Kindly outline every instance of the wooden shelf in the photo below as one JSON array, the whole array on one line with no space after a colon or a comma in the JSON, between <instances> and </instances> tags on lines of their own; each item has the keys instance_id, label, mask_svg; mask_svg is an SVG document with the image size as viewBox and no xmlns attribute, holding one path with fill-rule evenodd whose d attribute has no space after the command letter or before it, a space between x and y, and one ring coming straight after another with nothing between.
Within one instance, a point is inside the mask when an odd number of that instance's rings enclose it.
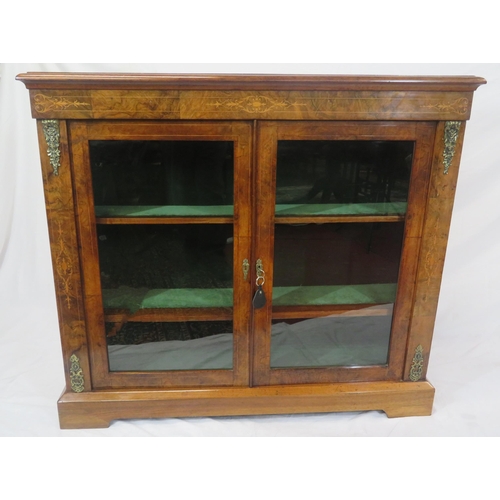
<instances>
[{"instance_id":1,"label":"wooden shelf","mask_svg":"<svg viewBox=\"0 0 500 500\"><path fill-rule=\"evenodd\" d=\"M128 287L121 287L117 289L103 289L103 303L107 317L116 319L128 315L135 315L136 321L151 321L172 320L177 317L184 321L191 317L195 320L217 319L219 314L224 318L228 317L228 311L233 305L233 288L209 289L136 289ZM396 284L374 284L319 286L277 287L273 288L273 313L277 318L294 317L314 317L315 315L340 314L374 305L394 303L396 294ZM185 312L190 309L203 309L204 312ZM168 310L164 315L157 310Z\"/></svg>"},{"instance_id":2,"label":"wooden shelf","mask_svg":"<svg viewBox=\"0 0 500 500\"><path fill-rule=\"evenodd\" d=\"M175 309L180 308L184 309L195 308L227 308L233 306L233 288L207 289L180 288L172 289L137 289L129 287L121 287L117 289L103 289L103 304L105 309L126 309L132 313L144 309Z\"/></svg>"},{"instance_id":3,"label":"wooden shelf","mask_svg":"<svg viewBox=\"0 0 500 500\"><path fill-rule=\"evenodd\" d=\"M101 224L202 224L221 224L233 222L233 205L205 206L168 206L95 206L96 223Z\"/></svg>"},{"instance_id":4,"label":"wooden shelf","mask_svg":"<svg viewBox=\"0 0 500 500\"><path fill-rule=\"evenodd\" d=\"M164 308L162 309L141 309L133 313L126 309L105 309L105 321L112 323L137 322L173 322L196 321L231 321L233 317L233 308ZM385 304L362 304L354 305L345 305L305 306L277 306L272 308L272 320L317 318L338 315L351 316L386 316L392 314L392 308Z\"/></svg>"},{"instance_id":5,"label":"wooden shelf","mask_svg":"<svg viewBox=\"0 0 500 500\"><path fill-rule=\"evenodd\" d=\"M335 316L347 316L351 317L358 316L385 316L392 315L393 311L392 304L382 303L384 304L358 304L338 305L308 306L273 306L272 311L272 320L301 319L315 318Z\"/></svg>"},{"instance_id":6,"label":"wooden shelf","mask_svg":"<svg viewBox=\"0 0 500 500\"><path fill-rule=\"evenodd\" d=\"M233 205L222 205L220 206L95 206L96 223L101 224L214 224L233 223ZM286 204L276 205L275 222L283 224L329 222L396 222L405 220L407 202L395 202L393 203L322 204Z\"/></svg>"},{"instance_id":7,"label":"wooden shelf","mask_svg":"<svg viewBox=\"0 0 500 500\"><path fill-rule=\"evenodd\" d=\"M392 203L363 203L341 204L280 204L276 205L275 214L275 222L291 224L293 223L336 222L396 222L404 220L407 208L407 202L396 202Z\"/></svg>"},{"instance_id":8,"label":"wooden shelf","mask_svg":"<svg viewBox=\"0 0 500 500\"><path fill-rule=\"evenodd\" d=\"M388 283L390 284L369 284L347 285L319 286L305 286L273 287L273 306L314 306L337 305L376 304L391 303L395 301L396 293L396 284Z\"/></svg>"},{"instance_id":9,"label":"wooden shelf","mask_svg":"<svg viewBox=\"0 0 500 500\"><path fill-rule=\"evenodd\" d=\"M129 321L134 322L173 322L196 321L231 321L233 318L233 309L229 307L225 308L211 308L202 307L198 308L141 309L132 314L128 309L105 309L105 322L118 323Z\"/></svg>"}]
</instances>

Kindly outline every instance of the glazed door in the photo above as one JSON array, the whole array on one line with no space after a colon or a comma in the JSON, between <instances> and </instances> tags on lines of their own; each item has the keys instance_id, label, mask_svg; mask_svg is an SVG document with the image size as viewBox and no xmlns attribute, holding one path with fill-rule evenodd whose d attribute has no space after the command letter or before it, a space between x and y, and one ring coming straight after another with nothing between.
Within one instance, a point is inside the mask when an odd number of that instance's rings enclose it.
<instances>
[{"instance_id":1,"label":"glazed door","mask_svg":"<svg viewBox=\"0 0 500 500\"><path fill-rule=\"evenodd\" d=\"M249 385L249 331L251 286L249 276L251 214L249 210L251 186L252 128L248 123L187 123L98 121L71 123L72 164L77 204L78 226L86 301L93 387L172 387Z\"/></svg>"},{"instance_id":2,"label":"glazed door","mask_svg":"<svg viewBox=\"0 0 500 500\"><path fill-rule=\"evenodd\" d=\"M317 383L400 379L402 375L405 348L411 312L412 295L425 197L428 187L434 123L326 122L322 123L262 122L258 130L257 180L256 185L256 259L260 259L262 269L260 283L266 299L265 305L254 312L254 350L253 381L254 385Z\"/></svg>"}]
</instances>

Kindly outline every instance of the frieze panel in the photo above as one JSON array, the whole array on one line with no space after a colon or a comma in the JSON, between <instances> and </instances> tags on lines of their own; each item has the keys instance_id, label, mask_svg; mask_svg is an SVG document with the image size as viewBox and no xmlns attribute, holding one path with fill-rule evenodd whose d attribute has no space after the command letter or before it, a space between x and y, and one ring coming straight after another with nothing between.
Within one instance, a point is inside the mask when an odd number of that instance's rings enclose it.
<instances>
[{"instance_id":1,"label":"frieze panel","mask_svg":"<svg viewBox=\"0 0 500 500\"><path fill-rule=\"evenodd\" d=\"M216 91L183 91L180 96L180 104L181 118L188 119L329 119L343 120L352 119L371 120L386 119L402 120L415 118L432 120L467 119L470 109L470 100L462 94L452 93L436 93L429 98L429 94L414 92L330 91L301 92L257 91L224 92Z\"/></svg>"},{"instance_id":2,"label":"frieze panel","mask_svg":"<svg viewBox=\"0 0 500 500\"><path fill-rule=\"evenodd\" d=\"M120 118L141 119L283 119L298 120L302 119L343 120L353 119L362 120L468 120L472 101L469 93L459 92L373 91L231 91L165 90L88 90L83 92L56 90L33 90L33 113L36 118L60 118L77 119L81 118L112 119Z\"/></svg>"}]
</instances>

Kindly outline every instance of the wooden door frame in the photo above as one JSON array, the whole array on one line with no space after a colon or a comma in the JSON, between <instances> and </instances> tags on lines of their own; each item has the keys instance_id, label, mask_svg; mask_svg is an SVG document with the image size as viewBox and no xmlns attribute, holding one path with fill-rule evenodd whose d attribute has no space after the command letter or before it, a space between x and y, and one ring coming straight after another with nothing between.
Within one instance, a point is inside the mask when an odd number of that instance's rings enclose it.
<instances>
[{"instance_id":1,"label":"wooden door frame","mask_svg":"<svg viewBox=\"0 0 500 500\"><path fill-rule=\"evenodd\" d=\"M243 259L250 259L251 226L250 199L251 195L252 123L240 121L233 122L97 121L76 120L69 123L71 164L75 201L75 215L78 243L81 249L81 268L90 362L92 389L100 389L145 387L156 388L215 386L249 386L250 296L251 292L250 279L244 280L242 270ZM89 140L142 140L222 140L234 142L234 213L233 220L234 242L233 287L233 368L229 370L198 370L113 372L109 370L107 346L104 329L104 317L97 245L97 238L89 154Z\"/></svg>"},{"instance_id":2,"label":"wooden door frame","mask_svg":"<svg viewBox=\"0 0 500 500\"><path fill-rule=\"evenodd\" d=\"M255 250L256 257L262 259L266 273L264 289L267 299L267 306L254 312L253 363L252 385L264 385L359 382L402 379L414 297L414 287L417 271L423 225L431 171L436 122L310 122L264 121L259 123L257 131L257 160L254 198L256 199L255 216L256 225ZM270 331L272 316L272 299L274 248L274 238L277 147L277 140L292 140L410 140L415 142L412 170L409 189L408 206L405 222L404 236L396 299L394 309L389 349L387 365L356 367L270 368Z\"/></svg>"}]
</instances>

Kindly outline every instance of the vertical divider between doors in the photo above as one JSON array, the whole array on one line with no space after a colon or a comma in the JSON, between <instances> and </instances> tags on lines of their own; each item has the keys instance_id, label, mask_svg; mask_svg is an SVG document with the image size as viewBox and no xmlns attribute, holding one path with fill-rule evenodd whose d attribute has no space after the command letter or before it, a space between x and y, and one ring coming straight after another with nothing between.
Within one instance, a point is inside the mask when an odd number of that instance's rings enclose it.
<instances>
[{"instance_id":1,"label":"vertical divider between doors","mask_svg":"<svg viewBox=\"0 0 500 500\"><path fill-rule=\"evenodd\" d=\"M236 139L234 182L234 224L233 231L235 247L234 251L233 280L233 316L234 348L233 385L247 387L251 385L252 327L251 294L251 284L252 276L250 264L248 276L244 279L242 266L245 258L251 263L252 256L253 212L251 208L253 195L254 129L252 122L244 122L231 125Z\"/></svg>"},{"instance_id":2,"label":"vertical divider between doors","mask_svg":"<svg viewBox=\"0 0 500 500\"><path fill-rule=\"evenodd\" d=\"M274 195L276 162L277 126L275 122L258 121L255 163L254 190L254 226L255 232L253 237L255 254L252 264L253 294L255 290L255 266L257 259L261 259L265 273L265 283L263 287L267 299L266 304L263 308L253 311L253 352L252 385L268 385L270 381L270 330L272 311L272 287L274 236L274 219L275 199Z\"/></svg>"},{"instance_id":3,"label":"vertical divider between doors","mask_svg":"<svg viewBox=\"0 0 500 500\"><path fill-rule=\"evenodd\" d=\"M252 144L251 173L251 185L250 196L251 218L249 256L250 267L249 272L251 294L253 290L253 285L255 278L255 268L254 264L256 260L255 238L257 230L256 211L256 189L257 169L258 127L258 121L253 119L252 126ZM253 387L254 355L254 344L255 340L253 307L251 303L251 296L250 294L248 307L250 311L249 328L249 387Z\"/></svg>"}]
</instances>

